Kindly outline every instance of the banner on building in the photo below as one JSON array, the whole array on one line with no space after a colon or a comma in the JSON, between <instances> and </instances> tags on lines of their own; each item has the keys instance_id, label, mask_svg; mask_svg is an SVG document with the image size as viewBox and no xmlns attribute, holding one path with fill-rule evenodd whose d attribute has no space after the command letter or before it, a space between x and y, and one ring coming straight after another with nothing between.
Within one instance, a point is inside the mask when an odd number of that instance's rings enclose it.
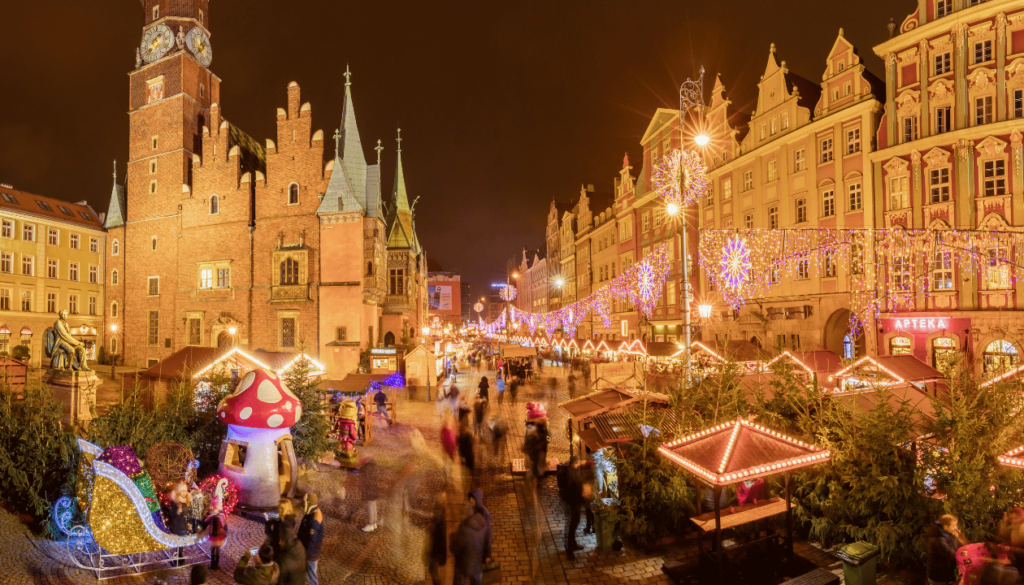
<instances>
[{"instance_id":1,"label":"banner on building","mask_svg":"<svg viewBox=\"0 0 1024 585\"><path fill-rule=\"evenodd\" d=\"M452 311L452 287L445 285L428 285L429 302L430 310L441 311Z\"/></svg>"}]
</instances>

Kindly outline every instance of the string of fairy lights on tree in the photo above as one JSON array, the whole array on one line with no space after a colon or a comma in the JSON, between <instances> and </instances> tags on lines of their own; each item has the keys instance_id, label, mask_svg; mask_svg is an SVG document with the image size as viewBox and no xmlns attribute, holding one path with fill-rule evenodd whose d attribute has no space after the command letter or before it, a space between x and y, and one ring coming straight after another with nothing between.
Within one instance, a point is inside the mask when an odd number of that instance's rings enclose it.
<instances>
[{"instance_id":1,"label":"string of fairy lights on tree","mask_svg":"<svg viewBox=\"0 0 1024 585\"><path fill-rule=\"evenodd\" d=\"M509 323L518 329L518 324L525 323L532 337L541 326L549 337L560 328L569 335L575 336L578 325L588 317L594 315L600 316L606 327L610 326L613 302L626 303L632 305L649 317L662 294L671 269L670 257L670 243L666 242L659 245L637 263L587 297L554 311L545 313L533 313L520 310L511 305L494 321L481 325L485 333L496 334Z\"/></svg>"},{"instance_id":2,"label":"string of fairy lights on tree","mask_svg":"<svg viewBox=\"0 0 1024 585\"><path fill-rule=\"evenodd\" d=\"M956 275L974 274L985 289L1010 295L1018 279L1024 277L1024 233L986 230L928 229L909 229L899 226L886 229L805 228L801 229L704 229L700 231L698 261L712 289L720 294L726 304L737 310L750 299L773 296L773 289L783 282L818 277L846 277L851 298L851 328L856 334L883 311L893 312L919 310L918 300L926 302L935 294L954 292Z\"/></svg>"}]
</instances>

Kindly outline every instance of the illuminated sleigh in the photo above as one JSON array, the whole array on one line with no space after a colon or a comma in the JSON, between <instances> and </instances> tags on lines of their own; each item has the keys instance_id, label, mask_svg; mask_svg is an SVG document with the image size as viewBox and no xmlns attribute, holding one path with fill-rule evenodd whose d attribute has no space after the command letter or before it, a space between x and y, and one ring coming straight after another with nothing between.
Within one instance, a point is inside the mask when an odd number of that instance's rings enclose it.
<instances>
[{"instance_id":1,"label":"illuminated sleigh","mask_svg":"<svg viewBox=\"0 0 1024 585\"><path fill-rule=\"evenodd\" d=\"M76 525L67 529L67 550L70 560L80 568L93 572L98 581L131 574L141 574L174 567L202 563L209 560L209 552L201 546L208 539L205 534L178 536L170 533L164 526L159 513L154 513L136 482L115 466L100 460L104 450L88 442L78 439L81 455L78 472L78 504L87 517L87 525Z\"/></svg>"}]
</instances>

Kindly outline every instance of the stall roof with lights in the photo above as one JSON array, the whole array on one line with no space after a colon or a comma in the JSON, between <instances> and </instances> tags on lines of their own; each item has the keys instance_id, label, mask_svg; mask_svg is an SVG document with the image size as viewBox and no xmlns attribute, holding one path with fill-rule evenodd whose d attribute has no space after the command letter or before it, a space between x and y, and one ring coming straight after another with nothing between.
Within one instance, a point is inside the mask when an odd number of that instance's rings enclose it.
<instances>
[{"instance_id":1,"label":"stall roof with lights","mask_svg":"<svg viewBox=\"0 0 1024 585\"><path fill-rule=\"evenodd\" d=\"M382 384L393 374L362 374L350 373L344 379L338 380L321 380L319 387L321 392L340 392L346 394L351 394L364 393L375 384Z\"/></svg>"},{"instance_id":2,"label":"stall roof with lights","mask_svg":"<svg viewBox=\"0 0 1024 585\"><path fill-rule=\"evenodd\" d=\"M575 419L590 417L640 401L644 400L644 394L617 388L612 388L596 392L558 404L569 416ZM646 393L647 401L656 403L669 404L668 396L656 393Z\"/></svg>"},{"instance_id":3,"label":"stall roof with lights","mask_svg":"<svg viewBox=\"0 0 1024 585\"><path fill-rule=\"evenodd\" d=\"M765 361L771 357L769 353L746 340L733 340L726 342L716 340L710 341L696 341L691 344L693 354L705 353L720 361L752 362ZM676 357L683 355L683 350L678 350L675 355Z\"/></svg>"},{"instance_id":4,"label":"stall roof with lights","mask_svg":"<svg viewBox=\"0 0 1024 585\"><path fill-rule=\"evenodd\" d=\"M889 355L885 356L866 356L830 376L829 380L835 383L838 391L842 392L846 380L855 378L868 384L892 386L910 383L921 386L927 383L944 380L944 374L913 356L909 355Z\"/></svg>"},{"instance_id":5,"label":"stall roof with lights","mask_svg":"<svg viewBox=\"0 0 1024 585\"><path fill-rule=\"evenodd\" d=\"M789 471L823 462L829 459L830 451L810 445L742 419L737 419L682 438L659 447L659 453L674 463L698 476L702 480L713 485L723 486L777 473Z\"/></svg>"},{"instance_id":6,"label":"stall roof with lights","mask_svg":"<svg viewBox=\"0 0 1024 585\"><path fill-rule=\"evenodd\" d=\"M220 348L189 346L176 352L140 373L143 377L159 379L179 379L191 374L191 378L200 378L221 365L228 369L238 369L246 371L256 368L268 369L280 374L290 369L302 355L293 353L257 351L250 353L240 348ZM321 375L325 368L314 358L306 356L311 362L313 370L312 375Z\"/></svg>"},{"instance_id":7,"label":"stall roof with lights","mask_svg":"<svg viewBox=\"0 0 1024 585\"><path fill-rule=\"evenodd\" d=\"M797 367L797 373L805 372L812 375L818 375L823 380L843 369L842 360L839 355L829 350L812 350L808 351L786 350L765 364L769 367L781 360L787 360Z\"/></svg>"}]
</instances>

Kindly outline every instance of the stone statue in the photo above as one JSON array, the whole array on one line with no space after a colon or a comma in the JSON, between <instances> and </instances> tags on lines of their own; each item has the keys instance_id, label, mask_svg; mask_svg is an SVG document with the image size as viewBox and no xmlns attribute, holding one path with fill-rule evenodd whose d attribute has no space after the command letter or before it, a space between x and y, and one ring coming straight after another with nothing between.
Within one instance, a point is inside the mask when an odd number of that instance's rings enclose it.
<instances>
[{"instance_id":1,"label":"stone statue","mask_svg":"<svg viewBox=\"0 0 1024 585\"><path fill-rule=\"evenodd\" d=\"M136 69L140 68L142 64L142 60L140 50L139 48L136 48L135 53L135 63Z\"/></svg>"},{"instance_id":2,"label":"stone statue","mask_svg":"<svg viewBox=\"0 0 1024 585\"><path fill-rule=\"evenodd\" d=\"M61 310L58 319L52 328L46 330L44 341L46 356L51 358L50 369L62 371L91 371L87 364L85 345L71 335L67 322L67 310Z\"/></svg>"},{"instance_id":3,"label":"stone statue","mask_svg":"<svg viewBox=\"0 0 1024 585\"><path fill-rule=\"evenodd\" d=\"M185 45L185 34L182 26L179 26L179 30L176 36L176 46L178 50L183 50Z\"/></svg>"}]
</instances>

